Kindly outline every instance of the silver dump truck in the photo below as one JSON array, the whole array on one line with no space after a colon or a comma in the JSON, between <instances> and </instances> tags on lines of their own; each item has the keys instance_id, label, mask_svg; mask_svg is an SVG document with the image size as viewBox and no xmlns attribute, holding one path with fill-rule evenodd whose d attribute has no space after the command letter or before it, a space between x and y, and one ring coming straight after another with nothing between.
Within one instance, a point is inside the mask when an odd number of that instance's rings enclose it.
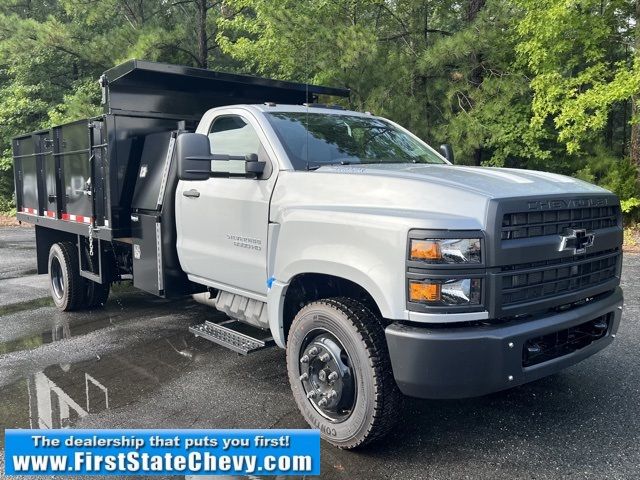
<instances>
[{"instance_id":1,"label":"silver dump truck","mask_svg":"<svg viewBox=\"0 0 640 480\"><path fill-rule=\"evenodd\" d=\"M622 228L620 202L612 193L582 181L554 174L526 170L454 166L451 148L443 145L438 152L401 126L381 117L317 103L329 97L348 97L348 90L287 82L132 60L102 75L104 115L13 138L18 220L35 224L38 273L49 275L53 300L62 311L102 307L113 282L132 281L133 286L164 298L201 294L227 316L223 322L204 321L189 328L195 334L246 355L274 344L285 349L291 390L304 418L331 443L342 448L356 448L381 437L392 428L403 396L444 399L477 396L517 386L556 372L598 352L612 342L620 324L623 299L620 287Z\"/></svg>"}]
</instances>

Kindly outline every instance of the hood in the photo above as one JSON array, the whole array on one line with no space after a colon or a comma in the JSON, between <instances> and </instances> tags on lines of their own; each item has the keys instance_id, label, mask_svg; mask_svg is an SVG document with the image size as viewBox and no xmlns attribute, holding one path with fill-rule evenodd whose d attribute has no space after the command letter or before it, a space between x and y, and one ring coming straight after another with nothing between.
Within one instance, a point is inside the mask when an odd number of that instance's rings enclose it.
<instances>
[{"instance_id":1,"label":"hood","mask_svg":"<svg viewBox=\"0 0 640 480\"><path fill-rule=\"evenodd\" d=\"M519 169L446 165L410 164L366 164L351 166L327 166L317 170L324 172L347 173L366 175L378 175L424 181L429 183L477 194L491 198L499 198L558 194L583 193L605 194L610 192L602 188L574 178L557 174L538 171Z\"/></svg>"},{"instance_id":2,"label":"hood","mask_svg":"<svg viewBox=\"0 0 640 480\"><path fill-rule=\"evenodd\" d=\"M354 215L359 220L366 217L371 222L402 222L414 228L453 229L477 229L486 226L489 204L493 199L525 197L534 200L551 195L609 195L606 190L582 181L560 175L526 170L439 165L391 164L327 166L313 171L280 171L272 199L271 221L277 223L284 221L283 216L299 213L316 217L323 212L334 222L342 214Z\"/></svg>"}]
</instances>

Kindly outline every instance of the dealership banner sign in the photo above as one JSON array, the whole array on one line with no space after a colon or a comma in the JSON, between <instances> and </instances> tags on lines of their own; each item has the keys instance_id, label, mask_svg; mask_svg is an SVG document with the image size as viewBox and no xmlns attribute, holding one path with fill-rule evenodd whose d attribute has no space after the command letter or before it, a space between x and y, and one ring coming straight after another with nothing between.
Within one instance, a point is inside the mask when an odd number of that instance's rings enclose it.
<instances>
[{"instance_id":1,"label":"dealership banner sign","mask_svg":"<svg viewBox=\"0 0 640 480\"><path fill-rule=\"evenodd\" d=\"M22 430L10 429L5 431L5 474L13 475L205 475L320 475L320 438L318 430Z\"/></svg>"}]
</instances>

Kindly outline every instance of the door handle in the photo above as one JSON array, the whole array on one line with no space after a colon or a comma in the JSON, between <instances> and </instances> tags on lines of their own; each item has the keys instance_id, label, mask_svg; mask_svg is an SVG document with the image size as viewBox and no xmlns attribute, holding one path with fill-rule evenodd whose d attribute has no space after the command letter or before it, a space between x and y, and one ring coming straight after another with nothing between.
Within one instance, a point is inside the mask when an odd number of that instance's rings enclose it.
<instances>
[{"instance_id":1,"label":"door handle","mask_svg":"<svg viewBox=\"0 0 640 480\"><path fill-rule=\"evenodd\" d=\"M186 197L197 198L200 196L200 192L194 189L189 190L185 191L184 190L183 195Z\"/></svg>"}]
</instances>

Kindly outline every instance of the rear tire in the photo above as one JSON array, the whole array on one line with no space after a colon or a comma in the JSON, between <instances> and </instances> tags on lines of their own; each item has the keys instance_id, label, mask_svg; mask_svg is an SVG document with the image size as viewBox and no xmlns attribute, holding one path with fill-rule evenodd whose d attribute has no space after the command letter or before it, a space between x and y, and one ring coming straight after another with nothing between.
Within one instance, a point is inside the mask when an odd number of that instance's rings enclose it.
<instances>
[{"instance_id":1,"label":"rear tire","mask_svg":"<svg viewBox=\"0 0 640 480\"><path fill-rule=\"evenodd\" d=\"M51 294L55 304L61 311L72 311L83 307L84 296L84 282L79 273L79 265L77 252L77 248L72 242L60 242L52 245L49 253L48 266L48 272L50 283Z\"/></svg>"},{"instance_id":2,"label":"rear tire","mask_svg":"<svg viewBox=\"0 0 640 480\"><path fill-rule=\"evenodd\" d=\"M363 446L383 437L394 427L403 400L394 379L387 348L382 319L362 304L352 299L340 297L313 302L301 309L291 327L287 344L287 364L289 378L294 397L303 416L312 427L320 429L321 437L339 448L351 449Z\"/></svg>"}]
</instances>

